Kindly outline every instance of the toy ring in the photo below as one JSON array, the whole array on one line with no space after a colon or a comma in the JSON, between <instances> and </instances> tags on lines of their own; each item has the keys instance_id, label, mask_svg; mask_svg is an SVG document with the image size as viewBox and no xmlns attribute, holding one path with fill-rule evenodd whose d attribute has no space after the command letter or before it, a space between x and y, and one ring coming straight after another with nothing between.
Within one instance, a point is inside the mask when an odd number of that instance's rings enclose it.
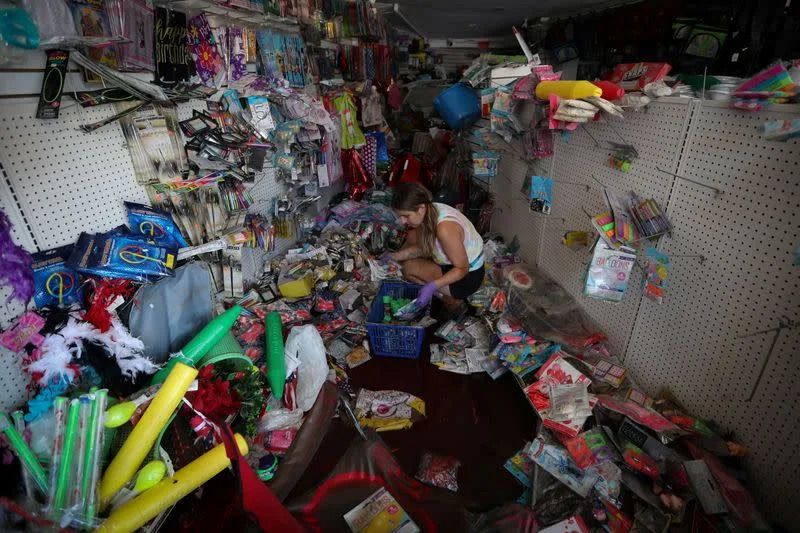
<instances>
[{"instance_id":1,"label":"toy ring","mask_svg":"<svg viewBox=\"0 0 800 533\"><path fill-rule=\"evenodd\" d=\"M156 238L165 236L165 231L161 226L150 221L142 221L139 225L139 231L144 235L148 235Z\"/></svg>"},{"instance_id":2,"label":"toy ring","mask_svg":"<svg viewBox=\"0 0 800 533\"><path fill-rule=\"evenodd\" d=\"M133 245L126 246L120 250L119 257L125 262L131 264L140 264L146 261L152 261L162 265L166 265L164 262L156 258L151 257L147 255L147 250L141 247Z\"/></svg>"},{"instance_id":3,"label":"toy ring","mask_svg":"<svg viewBox=\"0 0 800 533\"><path fill-rule=\"evenodd\" d=\"M67 272L58 271L50 275L45 282L45 289L47 293L54 297L58 297L59 305L63 305L63 299L65 295L69 295L75 287L75 279L73 275ZM51 283L55 280L57 280L57 284Z\"/></svg>"}]
</instances>

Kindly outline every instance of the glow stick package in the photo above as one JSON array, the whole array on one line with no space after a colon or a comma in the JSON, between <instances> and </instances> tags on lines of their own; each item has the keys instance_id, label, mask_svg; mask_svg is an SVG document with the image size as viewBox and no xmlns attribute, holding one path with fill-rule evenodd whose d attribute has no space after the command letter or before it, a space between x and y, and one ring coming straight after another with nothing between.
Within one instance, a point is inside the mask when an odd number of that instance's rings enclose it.
<instances>
[{"instance_id":1,"label":"glow stick package","mask_svg":"<svg viewBox=\"0 0 800 533\"><path fill-rule=\"evenodd\" d=\"M35 287L34 300L38 308L49 306L69 307L73 303L82 303L82 293L78 272L67 266L66 262L72 252L72 244L46 251L32 254L33 260L32 266Z\"/></svg>"},{"instance_id":2,"label":"glow stick package","mask_svg":"<svg viewBox=\"0 0 800 533\"><path fill-rule=\"evenodd\" d=\"M135 235L142 235L156 244L171 248L183 248L189 246L169 213L158 211L146 205L125 201L131 233Z\"/></svg>"},{"instance_id":3,"label":"glow stick package","mask_svg":"<svg viewBox=\"0 0 800 533\"><path fill-rule=\"evenodd\" d=\"M115 278L123 278L141 282L156 280L173 274L177 251L175 247L160 246L147 241L143 236L130 235L126 236L111 234L90 234L82 233L79 238L66 264L83 274Z\"/></svg>"}]
</instances>

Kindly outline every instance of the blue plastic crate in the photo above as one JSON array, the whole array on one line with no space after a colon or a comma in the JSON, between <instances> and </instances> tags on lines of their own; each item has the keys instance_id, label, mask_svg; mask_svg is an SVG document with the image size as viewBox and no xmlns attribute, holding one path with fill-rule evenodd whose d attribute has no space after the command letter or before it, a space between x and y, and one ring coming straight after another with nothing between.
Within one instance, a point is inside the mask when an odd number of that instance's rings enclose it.
<instances>
[{"instance_id":1,"label":"blue plastic crate","mask_svg":"<svg viewBox=\"0 0 800 533\"><path fill-rule=\"evenodd\" d=\"M399 282L383 282L371 306L366 323L372 351L377 356L417 359L420 355L425 335L425 328L418 326L387 324L382 322L384 314L383 301L383 296L390 295L395 298L402 298L415 299L422 288L422 285Z\"/></svg>"}]
</instances>

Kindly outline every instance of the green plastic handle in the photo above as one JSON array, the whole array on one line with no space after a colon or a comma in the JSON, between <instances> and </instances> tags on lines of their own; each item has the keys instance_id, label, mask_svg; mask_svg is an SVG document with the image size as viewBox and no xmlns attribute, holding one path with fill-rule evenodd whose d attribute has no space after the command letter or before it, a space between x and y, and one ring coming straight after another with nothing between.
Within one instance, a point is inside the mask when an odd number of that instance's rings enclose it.
<instances>
[{"instance_id":1,"label":"green plastic handle","mask_svg":"<svg viewBox=\"0 0 800 533\"><path fill-rule=\"evenodd\" d=\"M266 355L267 369L266 376L273 394L277 399L281 400L283 396L286 374L282 324L280 314L275 311L271 311L267 316L265 320L266 338Z\"/></svg>"}]
</instances>

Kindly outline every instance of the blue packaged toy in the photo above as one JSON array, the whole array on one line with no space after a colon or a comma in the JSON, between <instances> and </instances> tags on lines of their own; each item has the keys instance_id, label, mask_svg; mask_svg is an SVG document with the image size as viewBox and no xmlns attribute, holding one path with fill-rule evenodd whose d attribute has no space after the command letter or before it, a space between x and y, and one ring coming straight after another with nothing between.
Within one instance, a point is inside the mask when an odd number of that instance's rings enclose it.
<instances>
[{"instance_id":1,"label":"blue packaged toy","mask_svg":"<svg viewBox=\"0 0 800 533\"><path fill-rule=\"evenodd\" d=\"M161 246L148 241L145 237L134 235L124 236L112 234L90 234L82 233L79 238L66 264L84 274L115 278L123 278L141 282L153 281L173 274L177 251L175 247Z\"/></svg>"},{"instance_id":2,"label":"blue packaged toy","mask_svg":"<svg viewBox=\"0 0 800 533\"><path fill-rule=\"evenodd\" d=\"M32 266L35 287L34 302L38 308L50 306L68 307L74 303L82 304L82 293L78 272L67 266L66 262L72 251L72 244L46 251L32 254L33 260Z\"/></svg>"},{"instance_id":3,"label":"blue packaged toy","mask_svg":"<svg viewBox=\"0 0 800 533\"><path fill-rule=\"evenodd\" d=\"M146 205L130 202L124 202L128 213L128 218L132 235L142 235L159 245L171 248L183 248L189 246L169 213L158 211Z\"/></svg>"}]
</instances>

